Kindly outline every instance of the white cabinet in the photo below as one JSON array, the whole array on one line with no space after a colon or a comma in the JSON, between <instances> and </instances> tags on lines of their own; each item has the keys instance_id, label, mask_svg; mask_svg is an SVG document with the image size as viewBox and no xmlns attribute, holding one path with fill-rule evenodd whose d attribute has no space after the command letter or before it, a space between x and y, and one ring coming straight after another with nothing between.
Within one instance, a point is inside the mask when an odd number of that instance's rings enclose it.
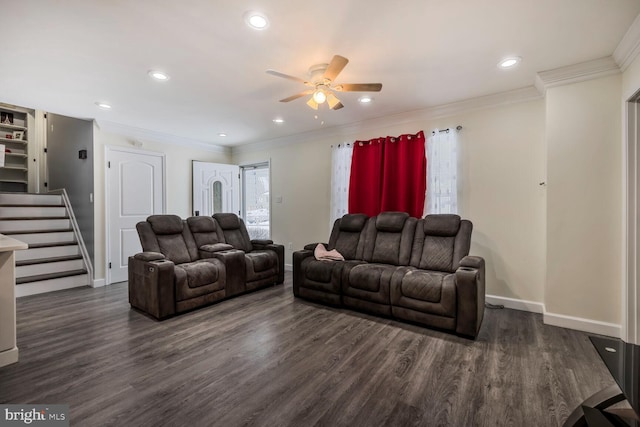
<instances>
[{"instance_id":1,"label":"white cabinet","mask_svg":"<svg viewBox=\"0 0 640 427\"><path fill-rule=\"evenodd\" d=\"M29 128L29 113L25 110L16 109L0 106L0 144L4 145L5 149L5 162L4 167L0 167L0 192L27 192L28 188L28 168L29 164L28 160Z\"/></svg>"}]
</instances>

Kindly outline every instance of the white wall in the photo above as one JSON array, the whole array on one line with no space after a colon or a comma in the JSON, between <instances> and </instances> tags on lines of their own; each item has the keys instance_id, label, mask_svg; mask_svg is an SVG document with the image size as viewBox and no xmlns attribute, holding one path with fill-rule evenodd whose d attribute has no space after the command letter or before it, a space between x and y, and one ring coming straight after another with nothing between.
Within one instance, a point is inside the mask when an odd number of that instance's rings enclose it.
<instances>
[{"instance_id":1,"label":"white wall","mask_svg":"<svg viewBox=\"0 0 640 427\"><path fill-rule=\"evenodd\" d=\"M622 194L621 183L622 166L621 137L621 109L620 105L621 75L607 77L548 89L546 96L546 126L548 179L547 202L547 279L545 291L545 303L547 312L620 325L621 319Z\"/></svg>"},{"instance_id":2,"label":"white wall","mask_svg":"<svg viewBox=\"0 0 640 427\"><path fill-rule=\"evenodd\" d=\"M369 122L357 132L346 133L334 137L316 138L278 147L253 151L233 150L233 163L244 164L270 159L272 179L272 237L277 243L293 243L293 250L298 250L308 243L328 240L329 234L330 145L357 139L365 139L462 125L461 137L463 172L462 181L461 215L474 223L471 253L485 257L487 264L487 293L543 303L545 268L545 189L537 184L545 179L544 116L544 101L540 99L501 107L489 108L439 119L423 118L408 122L398 115L398 120L404 124L390 126ZM291 250L286 250L286 262L291 263ZM273 202L277 196L282 196L283 204Z\"/></svg>"},{"instance_id":3,"label":"white wall","mask_svg":"<svg viewBox=\"0 0 640 427\"><path fill-rule=\"evenodd\" d=\"M221 152L214 147L210 150L199 148L141 139L136 139L143 144L139 149L164 153L166 157L166 181L167 213L178 215L184 218L192 215L191 199L192 191L191 161L195 160L222 163L230 163L230 153L226 152ZM94 172L95 248L95 276L98 281L105 277L105 192L105 146L122 146L133 148L132 142L126 137L104 132L94 125Z\"/></svg>"}]
</instances>

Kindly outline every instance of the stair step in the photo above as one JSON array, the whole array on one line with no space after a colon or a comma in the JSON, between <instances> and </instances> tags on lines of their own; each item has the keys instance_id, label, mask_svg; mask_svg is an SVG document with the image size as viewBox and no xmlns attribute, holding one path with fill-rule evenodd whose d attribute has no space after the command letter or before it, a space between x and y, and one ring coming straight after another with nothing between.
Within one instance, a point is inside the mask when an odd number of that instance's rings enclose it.
<instances>
[{"instance_id":1,"label":"stair step","mask_svg":"<svg viewBox=\"0 0 640 427\"><path fill-rule=\"evenodd\" d=\"M65 206L43 206L35 207L30 205L28 206L0 206L0 215L1 219L32 219L55 218L63 218L67 217L67 212Z\"/></svg>"},{"instance_id":2,"label":"stair step","mask_svg":"<svg viewBox=\"0 0 640 427\"><path fill-rule=\"evenodd\" d=\"M48 208L58 208L62 207L63 208L65 207L63 203L59 204L60 205L46 204L10 204L0 203L0 208L5 207L12 207L25 208L29 207Z\"/></svg>"},{"instance_id":3,"label":"stair step","mask_svg":"<svg viewBox=\"0 0 640 427\"><path fill-rule=\"evenodd\" d=\"M81 260L82 256L79 254L69 255L62 256L41 258L16 261L15 262L16 267L32 265L37 264L42 264L56 262L64 261Z\"/></svg>"},{"instance_id":4,"label":"stair step","mask_svg":"<svg viewBox=\"0 0 640 427\"><path fill-rule=\"evenodd\" d=\"M15 273L17 278L37 275L70 271L77 270L85 268L84 261L81 256L73 256L70 260L65 257L55 257L63 259L52 259L46 262L39 262L42 260L37 260L35 263L29 262L23 265L16 262Z\"/></svg>"},{"instance_id":5,"label":"stair step","mask_svg":"<svg viewBox=\"0 0 640 427\"><path fill-rule=\"evenodd\" d=\"M0 233L5 234L8 232L15 232L19 231L23 233L28 231L53 230L67 230L71 228L71 224L69 218L31 218L27 219L21 218L16 220L6 219L0 220Z\"/></svg>"},{"instance_id":6,"label":"stair step","mask_svg":"<svg viewBox=\"0 0 640 427\"><path fill-rule=\"evenodd\" d=\"M25 205L29 205L34 203L38 204L53 205L63 205L62 197L59 195L42 194L20 193L0 193L0 203L5 204Z\"/></svg>"},{"instance_id":7,"label":"stair step","mask_svg":"<svg viewBox=\"0 0 640 427\"><path fill-rule=\"evenodd\" d=\"M28 230L12 230L2 231L1 234L7 235L26 234L49 233L69 232L73 232L73 228L69 228L65 229L50 229Z\"/></svg>"},{"instance_id":8,"label":"stair step","mask_svg":"<svg viewBox=\"0 0 640 427\"><path fill-rule=\"evenodd\" d=\"M0 220L5 221L24 221L45 220L54 220L67 219L69 218L65 215L66 216L45 216L37 217L39 216L23 217L6 217L0 218Z\"/></svg>"},{"instance_id":9,"label":"stair step","mask_svg":"<svg viewBox=\"0 0 640 427\"><path fill-rule=\"evenodd\" d=\"M79 243L75 241L64 241L62 242L57 242L37 243L33 243L29 244L29 249L34 249L45 248L61 246L69 246L76 245Z\"/></svg>"},{"instance_id":10,"label":"stair step","mask_svg":"<svg viewBox=\"0 0 640 427\"><path fill-rule=\"evenodd\" d=\"M16 279L16 285L34 282L67 277L71 277L84 274L87 274L87 270L83 269L74 270L63 272L49 273L23 277Z\"/></svg>"},{"instance_id":11,"label":"stair step","mask_svg":"<svg viewBox=\"0 0 640 427\"><path fill-rule=\"evenodd\" d=\"M18 231L12 232L2 231L1 234L10 235L14 238L30 245L33 244L54 244L58 242L64 242L73 241L75 237L73 230L69 229L64 230L50 230L28 231Z\"/></svg>"},{"instance_id":12,"label":"stair step","mask_svg":"<svg viewBox=\"0 0 640 427\"><path fill-rule=\"evenodd\" d=\"M50 244L47 246L34 247L30 245L27 250L16 251L15 258L16 263L28 260L44 260L52 257L73 256L82 255L78 244L74 242L73 244L63 245Z\"/></svg>"}]
</instances>

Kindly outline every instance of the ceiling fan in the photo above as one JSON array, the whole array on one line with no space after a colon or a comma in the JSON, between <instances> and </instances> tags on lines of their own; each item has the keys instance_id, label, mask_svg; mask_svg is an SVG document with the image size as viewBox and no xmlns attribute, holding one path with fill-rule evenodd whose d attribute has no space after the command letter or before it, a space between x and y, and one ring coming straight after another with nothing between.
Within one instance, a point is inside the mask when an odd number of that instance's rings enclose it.
<instances>
[{"instance_id":1,"label":"ceiling fan","mask_svg":"<svg viewBox=\"0 0 640 427\"><path fill-rule=\"evenodd\" d=\"M326 101L330 109L337 110L344 107L334 92L379 92L382 87L382 83L372 83L336 84L335 79L348 63L348 59L339 55L335 55L329 64L320 64L314 65L309 68L309 74L310 78L308 81L270 69L266 71L268 74L284 78L302 83L311 88L304 91L280 100L280 102L289 102L307 95L312 95L306 104L316 111L320 105Z\"/></svg>"}]
</instances>

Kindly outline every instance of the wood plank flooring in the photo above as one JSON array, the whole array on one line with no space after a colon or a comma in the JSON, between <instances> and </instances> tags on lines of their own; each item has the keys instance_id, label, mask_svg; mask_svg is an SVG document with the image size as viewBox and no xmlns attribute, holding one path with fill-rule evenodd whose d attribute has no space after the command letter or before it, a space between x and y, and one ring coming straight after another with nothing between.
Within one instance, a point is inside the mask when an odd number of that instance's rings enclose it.
<instances>
[{"instance_id":1,"label":"wood plank flooring","mask_svg":"<svg viewBox=\"0 0 640 427\"><path fill-rule=\"evenodd\" d=\"M543 325L541 315L511 310L486 310L484 324L476 341L395 321L319 305L293 298L289 272L285 284L243 296L158 323L128 306L126 282L99 289L81 288L22 298L17 302L19 363L0 369L0 403L69 403L72 426L497 426L559 426L580 401L614 382L584 333Z\"/></svg>"}]
</instances>

